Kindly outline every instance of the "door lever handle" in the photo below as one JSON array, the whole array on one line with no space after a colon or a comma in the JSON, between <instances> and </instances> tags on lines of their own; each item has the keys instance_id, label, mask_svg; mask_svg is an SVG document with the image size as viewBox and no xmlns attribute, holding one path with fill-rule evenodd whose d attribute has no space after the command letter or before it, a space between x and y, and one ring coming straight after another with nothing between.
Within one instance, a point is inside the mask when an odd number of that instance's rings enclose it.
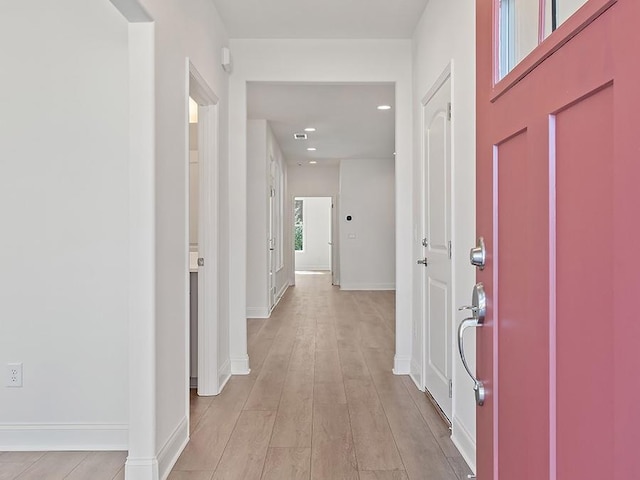
<instances>
[{"instance_id":1,"label":"door lever handle","mask_svg":"<svg viewBox=\"0 0 640 480\"><path fill-rule=\"evenodd\" d=\"M424 259L418 260L417 259L417 264L420 265L424 265L426 268L428 265L428 261L426 257Z\"/></svg>"},{"instance_id":2,"label":"door lever handle","mask_svg":"<svg viewBox=\"0 0 640 480\"><path fill-rule=\"evenodd\" d=\"M485 389L483 383L477 379L470 369L467 362L464 350L464 333L467 328L481 327L482 325L477 318L467 318L461 322L458 328L458 348L463 366L468 374L471 378L474 384L473 388L474 390L476 402L478 406L483 406L485 398Z\"/></svg>"},{"instance_id":3,"label":"door lever handle","mask_svg":"<svg viewBox=\"0 0 640 480\"><path fill-rule=\"evenodd\" d=\"M487 311L487 303L486 294L482 283L478 283L473 287L472 301L472 305L468 306L463 306L459 308L460 311L465 310L471 311L472 317L464 319L458 327L458 349L464 367L466 371L471 378L474 384L473 388L475 395L476 402L478 406L483 406L485 398L485 388L482 382L477 379L469 367L467 362L464 350L464 333L467 328L481 327L483 325Z\"/></svg>"},{"instance_id":4,"label":"door lever handle","mask_svg":"<svg viewBox=\"0 0 640 480\"><path fill-rule=\"evenodd\" d=\"M469 310L473 312L477 312L478 311L478 307L469 305L465 305L467 306L462 306L458 308L458 312L459 311Z\"/></svg>"}]
</instances>

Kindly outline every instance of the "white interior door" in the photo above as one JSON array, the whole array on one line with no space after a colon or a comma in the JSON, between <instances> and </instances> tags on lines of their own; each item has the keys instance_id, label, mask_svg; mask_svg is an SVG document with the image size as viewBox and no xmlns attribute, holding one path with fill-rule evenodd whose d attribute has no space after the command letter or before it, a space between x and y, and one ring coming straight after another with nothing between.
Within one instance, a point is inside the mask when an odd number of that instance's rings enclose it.
<instances>
[{"instance_id":1,"label":"white interior door","mask_svg":"<svg viewBox=\"0 0 640 480\"><path fill-rule=\"evenodd\" d=\"M431 95L426 97L423 106L423 249L426 262L423 274L424 364L424 379L425 387L447 417L451 420L452 336L453 330L451 306L452 278L451 243L451 121L450 114L451 82L448 76Z\"/></svg>"},{"instance_id":2,"label":"white interior door","mask_svg":"<svg viewBox=\"0 0 640 480\"><path fill-rule=\"evenodd\" d=\"M274 159L270 158L269 190L269 235L268 242L269 286L269 307L270 311L274 308L276 299L276 248L276 234L277 228L276 224L278 212L276 210L277 206L276 197L276 165Z\"/></svg>"}]
</instances>

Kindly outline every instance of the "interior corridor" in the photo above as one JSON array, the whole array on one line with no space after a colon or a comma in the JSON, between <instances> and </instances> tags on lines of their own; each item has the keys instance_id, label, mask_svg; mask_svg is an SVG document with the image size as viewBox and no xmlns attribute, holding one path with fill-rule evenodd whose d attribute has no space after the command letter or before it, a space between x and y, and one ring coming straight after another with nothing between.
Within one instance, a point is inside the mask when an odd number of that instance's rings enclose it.
<instances>
[{"instance_id":1,"label":"interior corridor","mask_svg":"<svg viewBox=\"0 0 640 480\"><path fill-rule=\"evenodd\" d=\"M409 377L394 376L391 372L394 352L394 292L342 292L331 284L330 274L322 272L298 272L295 286L289 289L269 319L250 319L248 325L251 372L250 376L233 376L219 397L191 397L191 439L170 476L169 480L285 480L290 479L353 480L463 480L471 472L449 439L449 431L424 395L416 389Z\"/></svg>"}]
</instances>

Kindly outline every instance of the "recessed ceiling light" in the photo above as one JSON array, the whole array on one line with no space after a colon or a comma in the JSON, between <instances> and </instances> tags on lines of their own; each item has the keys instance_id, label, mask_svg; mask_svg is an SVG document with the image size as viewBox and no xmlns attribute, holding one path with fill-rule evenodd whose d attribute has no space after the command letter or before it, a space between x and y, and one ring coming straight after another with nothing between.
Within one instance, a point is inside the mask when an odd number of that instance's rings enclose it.
<instances>
[{"instance_id":1,"label":"recessed ceiling light","mask_svg":"<svg viewBox=\"0 0 640 480\"><path fill-rule=\"evenodd\" d=\"M294 133L294 139L299 140L305 140L307 139L307 135L304 133Z\"/></svg>"},{"instance_id":2,"label":"recessed ceiling light","mask_svg":"<svg viewBox=\"0 0 640 480\"><path fill-rule=\"evenodd\" d=\"M314 147L310 147L306 149L308 150L306 151L314 151L318 150Z\"/></svg>"},{"instance_id":3,"label":"recessed ceiling light","mask_svg":"<svg viewBox=\"0 0 640 480\"><path fill-rule=\"evenodd\" d=\"M310 161L309 164L317 164L317 161Z\"/></svg>"},{"instance_id":4,"label":"recessed ceiling light","mask_svg":"<svg viewBox=\"0 0 640 480\"><path fill-rule=\"evenodd\" d=\"M307 132L315 132L316 130L316 128L310 127L304 129L306 133Z\"/></svg>"},{"instance_id":5,"label":"recessed ceiling light","mask_svg":"<svg viewBox=\"0 0 640 480\"><path fill-rule=\"evenodd\" d=\"M380 105L376 108L379 110L390 110L391 108L391 106L389 105Z\"/></svg>"}]
</instances>

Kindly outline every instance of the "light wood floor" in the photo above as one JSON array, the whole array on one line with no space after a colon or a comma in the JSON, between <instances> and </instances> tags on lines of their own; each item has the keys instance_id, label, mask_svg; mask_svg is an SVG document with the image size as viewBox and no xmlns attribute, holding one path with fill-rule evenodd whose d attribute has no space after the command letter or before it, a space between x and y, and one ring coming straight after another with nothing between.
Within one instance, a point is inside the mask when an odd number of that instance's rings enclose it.
<instances>
[{"instance_id":1,"label":"light wood floor","mask_svg":"<svg viewBox=\"0 0 640 480\"><path fill-rule=\"evenodd\" d=\"M470 471L449 439L449 431L426 398L407 377L393 376L395 292L342 292L330 284L330 274L297 274L295 287L290 288L269 319L249 319L248 330L251 375L232 378L220 397L191 397L191 440L170 475L169 480L463 480Z\"/></svg>"},{"instance_id":2,"label":"light wood floor","mask_svg":"<svg viewBox=\"0 0 640 480\"><path fill-rule=\"evenodd\" d=\"M124 480L124 464L126 457L126 452L0 452L0 480L114 480Z\"/></svg>"},{"instance_id":3,"label":"light wood floor","mask_svg":"<svg viewBox=\"0 0 640 480\"><path fill-rule=\"evenodd\" d=\"M423 393L419 392L409 378L392 375L394 344L394 292L343 292L330 285L330 275L317 274L297 274L295 287L290 288L269 319L249 319L248 330L251 375L232 377L221 395L214 397L191 396L191 439L168 480L463 480L470 471L449 439L449 432ZM0 452L0 480L124 480L123 466L126 454L122 452Z\"/></svg>"}]
</instances>

